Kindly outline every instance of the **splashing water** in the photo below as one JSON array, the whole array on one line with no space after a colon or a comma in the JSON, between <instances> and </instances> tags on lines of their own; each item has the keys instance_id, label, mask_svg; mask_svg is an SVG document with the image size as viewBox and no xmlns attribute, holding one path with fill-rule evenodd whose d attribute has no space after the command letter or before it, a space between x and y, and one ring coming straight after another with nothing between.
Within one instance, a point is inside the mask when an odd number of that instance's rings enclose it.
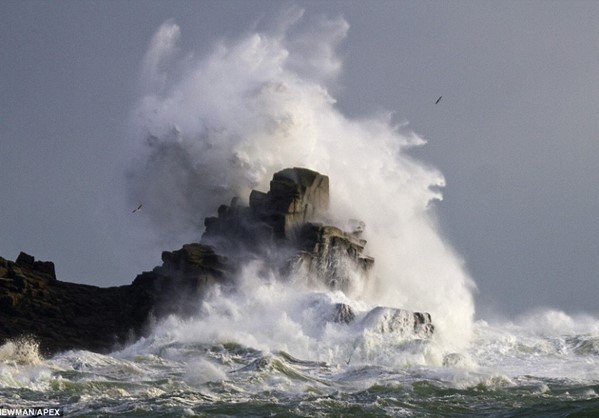
<instances>
[{"instance_id":1,"label":"splashing water","mask_svg":"<svg viewBox=\"0 0 599 418\"><path fill-rule=\"evenodd\" d=\"M18 339L8 341L0 347L0 361L5 362L13 362L16 364L37 364L41 363L42 359L39 353L39 344L34 338L20 338Z\"/></svg>"},{"instance_id":2,"label":"splashing water","mask_svg":"<svg viewBox=\"0 0 599 418\"><path fill-rule=\"evenodd\" d=\"M387 116L353 120L341 114L329 92L343 66L335 51L350 27L342 18L302 22L302 11L294 8L273 28L217 44L209 55L197 57L177 48L181 30L172 20L163 24L153 38L143 64L141 80L142 96L133 114L132 166L128 172L129 190L135 204L143 200L144 211L157 236L175 245L200 239L203 219L236 195L246 199L251 189L267 190L271 174L285 167L304 166L328 175L331 183L331 218L340 225L352 217L366 222L367 251L376 259L373 276L352 295L311 287L300 280L283 281L257 259L243 267L233 292L214 286L197 305L197 315L190 318L168 317L156 324L148 337L109 355L73 350L42 360L33 342L9 342L0 348L0 406L62 406L68 416L393 416L452 417L475 416L596 416L599 412L599 320L588 316L573 317L553 310L539 311L508 323L473 322L472 282L459 259L437 230L429 202L441 198L438 188L445 184L441 173L407 156L408 149L426 142L415 134L402 132ZM431 312L435 326L434 339L407 338L364 325L375 304ZM357 319L350 324L330 322L331 307L339 302L351 307Z\"/></svg>"},{"instance_id":3,"label":"splashing water","mask_svg":"<svg viewBox=\"0 0 599 418\"><path fill-rule=\"evenodd\" d=\"M474 309L471 293L473 283L464 270L462 263L437 230L429 205L432 200L442 199L438 189L445 181L439 172L409 157L405 151L426 141L412 133L401 133L388 116L356 120L348 118L339 111L327 88L341 71L341 61L335 53L336 46L346 35L349 26L344 19L320 19L311 25L301 26L301 11L296 11L269 33L256 32L231 42L220 42L208 56L196 57L176 49L180 31L175 22L167 21L156 33L144 60L142 83L143 95L134 112L136 163L130 172L130 188L135 201L144 201L144 208L159 235L197 240L201 232L203 217L213 214L218 206L236 196L246 200L252 188L266 190L273 173L286 167L304 166L328 175L331 180L331 216L340 224L353 217L366 222L367 249L376 259L373 277L361 298L370 303L430 312L443 343L462 346L468 342Z\"/></svg>"}]
</instances>

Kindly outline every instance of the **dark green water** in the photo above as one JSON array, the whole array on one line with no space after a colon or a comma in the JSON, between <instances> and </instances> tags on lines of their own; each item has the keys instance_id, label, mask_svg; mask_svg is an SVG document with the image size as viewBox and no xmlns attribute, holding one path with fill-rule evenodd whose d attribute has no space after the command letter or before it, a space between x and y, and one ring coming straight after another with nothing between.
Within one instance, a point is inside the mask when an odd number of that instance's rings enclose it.
<instances>
[{"instance_id":1,"label":"dark green water","mask_svg":"<svg viewBox=\"0 0 599 418\"><path fill-rule=\"evenodd\" d=\"M61 407L68 417L270 417L380 417L385 416L408 417L588 417L599 416L599 383L567 378L543 378L532 376L509 377L502 374L422 365L400 369L365 364L339 365L297 359L285 352L268 354L232 344L228 346L196 347L197 355L190 357L190 347L179 346L177 352L187 351L187 362L150 355L140 355L127 359L121 355L103 356L86 352L72 352L35 364L20 364L4 361L1 372L3 386L0 390L0 405L7 407ZM222 376L200 376L219 361L223 363L232 361L236 367Z\"/></svg>"}]
</instances>

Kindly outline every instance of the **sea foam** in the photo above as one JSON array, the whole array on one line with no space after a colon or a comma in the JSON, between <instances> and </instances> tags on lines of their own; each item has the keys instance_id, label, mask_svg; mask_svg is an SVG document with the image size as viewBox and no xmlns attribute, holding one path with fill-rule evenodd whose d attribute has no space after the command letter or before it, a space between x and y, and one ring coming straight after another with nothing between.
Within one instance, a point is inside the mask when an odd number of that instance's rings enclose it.
<instances>
[{"instance_id":1,"label":"sea foam","mask_svg":"<svg viewBox=\"0 0 599 418\"><path fill-rule=\"evenodd\" d=\"M199 56L181 51L176 43L182 32L174 21L167 21L159 28L150 44L143 66L139 100L132 115L131 164L128 174L132 202L143 201L145 214L159 237L165 237L172 245L200 239L203 217L214 214L218 206L236 196L246 201L251 189L268 190L268 183L273 173L286 167L299 166L313 169L329 176L331 187L331 222L342 225L350 218L363 220L366 225L367 250L376 260L371 277L355 297L373 306L380 305L430 312L436 327L436 338L451 346L464 347L469 340L474 309L471 292L474 286L459 257L439 232L431 206L432 201L441 199L440 189L445 180L439 171L409 156L409 148L425 144L423 138L393 123L389 114L358 119L346 117L340 110L328 89L335 86L343 64L335 49L346 35L350 25L342 18L323 18L304 23L301 10L294 9L269 30L255 31L236 39L219 42L207 55ZM273 325L274 319L283 324L289 322L283 317L264 316L263 326L282 338L294 338ZM262 344L261 339L245 335L244 342Z\"/></svg>"}]
</instances>

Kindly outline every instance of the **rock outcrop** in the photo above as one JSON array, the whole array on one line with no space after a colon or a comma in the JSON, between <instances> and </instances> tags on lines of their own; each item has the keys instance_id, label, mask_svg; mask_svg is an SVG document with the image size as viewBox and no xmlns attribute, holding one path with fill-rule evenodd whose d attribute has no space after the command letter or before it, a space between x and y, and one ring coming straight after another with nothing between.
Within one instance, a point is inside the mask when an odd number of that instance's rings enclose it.
<instances>
[{"instance_id":1,"label":"rock outcrop","mask_svg":"<svg viewBox=\"0 0 599 418\"><path fill-rule=\"evenodd\" d=\"M430 314L426 313L412 312L408 310L384 307L379 306L369 311L360 324L365 328L385 334L393 333L403 336L411 336L425 339L431 337L434 331L434 327L432 323Z\"/></svg>"},{"instance_id":2,"label":"rock outcrop","mask_svg":"<svg viewBox=\"0 0 599 418\"><path fill-rule=\"evenodd\" d=\"M275 173L268 192L252 191L249 200L249 206L242 206L235 197L230 206L220 205L217 217L205 218L206 229L202 239L203 243L213 245L225 253L234 254L238 257L248 253L255 256L268 257L273 247L278 249L277 256L282 253L290 255L282 260L269 260L271 265L279 263L281 272L285 275L300 271L314 284L319 283L332 289L349 290L352 274L366 276L374 263L374 259L364 254L365 240L359 238L365 226L362 222L353 220L352 232L344 232L338 227L322 224L328 217L329 197L329 178L306 168L291 168Z\"/></svg>"},{"instance_id":3,"label":"rock outcrop","mask_svg":"<svg viewBox=\"0 0 599 418\"><path fill-rule=\"evenodd\" d=\"M221 205L218 210L218 217L207 217L204 223L206 228L201 241L212 244L224 251L254 250L259 251L269 245L294 244L299 230L308 222L323 218L327 214L329 203L329 181L328 177L304 168L291 168L275 173L268 192L252 191L249 198L249 206L242 206L237 198L233 199L230 206Z\"/></svg>"},{"instance_id":4,"label":"rock outcrop","mask_svg":"<svg viewBox=\"0 0 599 418\"><path fill-rule=\"evenodd\" d=\"M304 168L289 168L274 174L268 192L252 191L247 207L234 198L229 206L223 205L218 208L217 216L205 218L205 231L199 243L187 244L177 251L162 253L162 265L138 275L130 285L104 288L58 281L52 262L36 261L34 257L22 252L14 262L0 258L0 342L24 336L31 336L37 339L44 354L75 348L97 351L106 351L135 340L147 332L149 323L170 314L185 316L196 313L199 301L213 285L233 286L237 270L247 259L260 258L284 277L304 275L309 283L347 292L356 276L366 279L375 260L364 253L366 241L360 238L365 226L361 221L349 220L349 232L327 224L329 201L329 177ZM376 308L362 319L363 325L387 332L413 333L417 338L429 338L433 331L430 315L388 308ZM357 317L348 305L337 304L329 321L341 324L353 324Z\"/></svg>"},{"instance_id":5,"label":"rock outcrop","mask_svg":"<svg viewBox=\"0 0 599 418\"><path fill-rule=\"evenodd\" d=\"M145 272L137 276L131 286L137 295L144 294L137 303L139 313L152 314L156 319L171 314L186 316L195 313L199 302L211 285L218 284L225 285L231 281L233 269L227 258L216 253L211 246L195 243L185 245L177 251L162 253L162 266L154 268L151 272Z\"/></svg>"},{"instance_id":6,"label":"rock outcrop","mask_svg":"<svg viewBox=\"0 0 599 418\"><path fill-rule=\"evenodd\" d=\"M430 314L426 313L414 312L402 309L378 306L367 312L363 313L358 317L349 305L342 303L337 303L331 306L332 310L331 316L328 319L329 322L351 325L361 331L366 330L382 334L393 334L403 339L429 339L434 334L434 326L432 322Z\"/></svg>"},{"instance_id":7,"label":"rock outcrop","mask_svg":"<svg viewBox=\"0 0 599 418\"><path fill-rule=\"evenodd\" d=\"M135 320L133 311L136 307L132 298L138 297L136 292L130 292L123 288L102 288L59 281L49 274L42 273L32 265L25 265L0 258L0 344L9 339L24 336L31 336L38 340L43 353L48 354L58 351L74 348L83 348L93 350L102 350L126 341L130 331L135 332L140 326L132 326ZM23 260L21 256L16 260Z\"/></svg>"},{"instance_id":8,"label":"rock outcrop","mask_svg":"<svg viewBox=\"0 0 599 418\"><path fill-rule=\"evenodd\" d=\"M297 248L301 251L292 259L296 269L303 270L306 276L321 283L334 290L338 289L346 292L351 290L352 277L366 278L374 263L374 258L364 255L363 251L366 241L358 238L355 234L347 233L336 227L313 223L306 223L301 228L298 235Z\"/></svg>"},{"instance_id":9,"label":"rock outcrop","mask_svg":"<svg viewBox=\"0 0 599 418\"><path fill-rule=\"evenodd\" d=\"M198 244L190 244L175 252L162 252L163 265L151 271L140 274L131 285L106 288L58 281L47 263L22 261L33 261L33 257L22 253L15 262L0 258L0 345L7 340L25 336L36 338L44 355L75 348L103 352L134 341L146 332L149 320L171 314L189 315L211 283L226 283L229 267L226 258L216 255L212 248Z\"/></svg>"},{"instance_id":10,"label":"rock outcrop","mask_svg":"<svg viewBox=\"0 0 599 418\"><path fill-rule=\"evenodd\" d=\"M355 318L355 314L349 305L342 303L338 303L334 305L334 313L330 319L332 322L339 323L348 324L353 322Z\"/></svg>"}]
</instances>

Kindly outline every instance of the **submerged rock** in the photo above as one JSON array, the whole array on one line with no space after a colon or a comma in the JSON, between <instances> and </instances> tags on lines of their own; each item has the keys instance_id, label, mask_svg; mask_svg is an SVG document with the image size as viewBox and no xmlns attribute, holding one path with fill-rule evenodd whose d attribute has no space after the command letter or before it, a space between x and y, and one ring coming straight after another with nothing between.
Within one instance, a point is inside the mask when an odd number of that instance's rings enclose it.
<instances>
[{"instance_id":1,"label":"submerged rock","mask_svg":"<svg viewBox=\"0 0 599 418\"><path fill-rule=\"evenodd\" d=\"M430 314L426 313L414 312L402 309L378 306L367 312L356 315L350 306L344 303L337 303L332 306L332 312L331 317L327 320L330 322L349 325L360 330L367 330L383 334L394 334L403 337L409 338L428 339L433 335L434 327L432 323Z\"/></svg>"},{"instance_id":2,"label":"submerged rock","mask_svg":"<svg viewBox=\"0 0 599 418\"><path fill-rule=\"evenodd\" d=\"M332 322L339 323L343 323L348 324L354 321L355 315L353 311L349 305L342 303L337 303L334 307L334 312L332 318Z\"/></svg>"},{"instance_id":3,"label":"submerged rock","mask_svg":"<svg viewBox=\"0 0 599 418\"><path fill-rule=\"evenodd\" d=\"M371 310L364 318L361 323L364 328L379 332L383 334L393 333L405 336L414 336L422 338L427 338L431 337L434 331L434 326L432 323L430 314L426 313L412 312L407 310L380 306Z\"/></svg>"}]
</instances>

